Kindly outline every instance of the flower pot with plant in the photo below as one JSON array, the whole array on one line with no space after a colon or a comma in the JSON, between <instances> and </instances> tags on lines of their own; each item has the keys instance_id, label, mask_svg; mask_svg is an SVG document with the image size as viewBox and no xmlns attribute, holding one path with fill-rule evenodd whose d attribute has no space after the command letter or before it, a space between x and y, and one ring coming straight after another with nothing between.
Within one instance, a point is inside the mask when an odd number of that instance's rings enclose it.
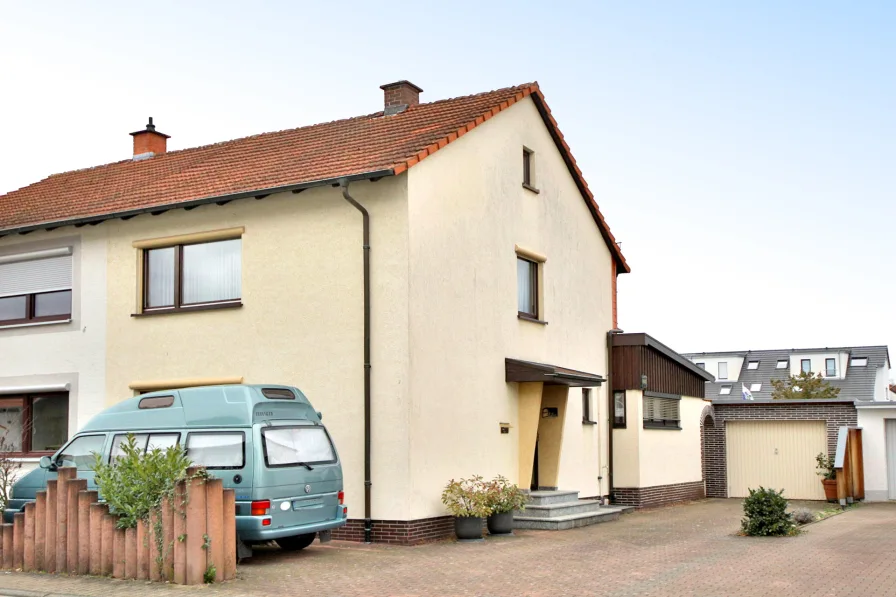
<instances>
[{"instance_id":1,"label":"flower pot with plant","mask_svg":"<svg viewBox=\"0 0 896 597\"><path fill-rule=\"evenodd\" d=\"M482 538L483 519L490 514L486 489L481 476L476 475L468 479L452 480L447 484L442 493L442 502L450 513L455 517L455 534L459 540L478 540Z\"/></svg>"},{"instance_id":2,"label":"flower pot with plant","mask_svg":"<svg viewBox=\"0 0 896 597\"><path fill-rule=\"evenodd\" d=\"M514 483L500 475L487 484L486 490L490 513L487 519L487 527L490 535L502 535L511 534L513 529L513 511L523 509L529 497Z\"/></svg>"},{"instance_id":3,"label":"flower pot with plant","mask_svg":"<svg viewBox=\"0 0 896 597\"><path fill-rule=\"evenodd\" d=\"M822 482L824 489L825 497L828 502L837 502L837 486L835 465L835 461L833 457L820 452L816 457L817 467L817 474L822 477Z\"/></svg>"}]
</instances>

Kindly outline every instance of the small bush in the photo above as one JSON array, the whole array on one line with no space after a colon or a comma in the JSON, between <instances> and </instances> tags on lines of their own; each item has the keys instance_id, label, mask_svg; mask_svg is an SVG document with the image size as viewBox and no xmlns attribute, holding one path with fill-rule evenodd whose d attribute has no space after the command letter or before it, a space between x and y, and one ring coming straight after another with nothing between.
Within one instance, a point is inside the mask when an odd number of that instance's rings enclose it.
<instances>
[{"instance_id":1,"label":"small bush","mask_svg":"<svg viewBox=\"0 0 896 597\"><path fill-rule=\"evenodd\" d=\"M120 444L122 455L109 463L104 463L101 455L96 453L94 465L95 479L101 497L109 504L111 513L119 515L118 528L132 528L137 526L139 520L145 519L152 510L158 508L163 497L172 493L176 481L184 477L190 462L182 446L172 446L165 450L153 449L144 453L141 446L137 446L134 436L129 434L128 439Z\"/></svg>"},{"instance_id":2,"label":"small bush","mask_svg":"<svg viewBox=\"0 0 896 597\"><path fill-rule=\"evenodd\" d=\"M742 529L745 534L751 536L784 536L792 534L795 528L791 514L787 512L788 501L783 497L783 490L777 491L761 487L757 490L749 489L749 496L744 499L743 505L745 517L742 521Z\"/></svg>"},{"instance_id":3,"label":"small bush","mask_svg":"<svg viewBox=\"0 0 896 597\"><path fill-rule=\"evenodd\" d=\"M807 524L814 521L816 517L815 513L807 508L799 508L792 513L793 520L799 524Z\"/></svg>"},{"instance_id":4,"label":"small bush","mask_svg":"<svg viewBox=\"0 0 896 597\"><path fill-rule=\"evenodd\" d=\"M528 495L521 490L516 484L512 483L506 478L500 475L493 480L485 485L490 514L499 514L524 509L525 505L528 500Z\"/></svg>"},{"instance_id":5,"label":"small bush","mask_svg":"<svg viewBox=\"0 0 896 597\"><path fill-rule=\"evenodd\" d=\"M442 495L442 501L450 513L457 517L486 517L491 513L486 488L481 476L475 475L468 479L451 480L444 489Z\"/></svg>"}]
</instances>

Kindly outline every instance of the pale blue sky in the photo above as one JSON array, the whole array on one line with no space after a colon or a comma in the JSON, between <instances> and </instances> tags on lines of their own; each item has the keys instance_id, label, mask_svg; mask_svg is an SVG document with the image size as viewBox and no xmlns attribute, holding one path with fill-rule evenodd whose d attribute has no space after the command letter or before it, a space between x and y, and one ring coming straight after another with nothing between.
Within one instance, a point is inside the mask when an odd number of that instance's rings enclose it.
<instances>
[{"instance_id":1,"label":"pale blue sky","mask_svg":"<svg viewBox=\"0 0 896 597\"><path fill-rule=\"evenodd\" d=\"M173 149L372 112L382 104L380 84L406 78L423 87L428 101L537 80L634 271L620 279L620 326L629 331L646 331L682 351L889 343L896 352L896 42L896 2L628 2L604 3L452 2L433 8L424 3L275 2L244 4L225 2L82 3L0 3L0 192L7 192L53 173L122 159L130 155L130 136L152 114Z\"/></svg>"}]
</instances>

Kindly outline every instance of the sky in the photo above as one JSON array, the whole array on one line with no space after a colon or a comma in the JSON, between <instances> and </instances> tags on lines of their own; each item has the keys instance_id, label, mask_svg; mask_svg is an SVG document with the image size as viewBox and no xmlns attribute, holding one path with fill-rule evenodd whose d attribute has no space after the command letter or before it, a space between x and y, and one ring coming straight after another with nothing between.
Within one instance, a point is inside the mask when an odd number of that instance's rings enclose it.
<instances>
[{"instance_id":1,"label":"sky","mask_svg":"<svg viewBox=\"0 0 896 597\"><path fill-rule=\"evenodd\" d=\"M56 173L130 157L131 136L152 115L159 130L170 135L170 150L373 112L381 108L383 83L406 78L423 88L422 102L537 81L633 271L619 279L619 325L628 332L647 332L681 352L888 344L896 351L896 32L896 3L887 1L615 2L444 2L440 3L324 2L12 2L0 0L0 194Z\"/></svg>"}]
</instances>

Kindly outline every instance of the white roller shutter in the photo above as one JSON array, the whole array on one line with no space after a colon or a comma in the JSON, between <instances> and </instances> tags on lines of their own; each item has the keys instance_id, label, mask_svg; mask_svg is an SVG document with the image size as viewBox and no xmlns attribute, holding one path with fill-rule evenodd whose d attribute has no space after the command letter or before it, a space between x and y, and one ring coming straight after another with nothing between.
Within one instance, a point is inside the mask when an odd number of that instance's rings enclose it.
<instances>
[{"instance_id":1,"label":"white roller shutter","mask_svg":"<svg viewBox=\"0 0 896 597\"><path fill-rule=\"evenodd\" d=\"M20 295L72 289L72 250L70 246L65 248L21 254L0 256L0 297Z\"/></svg>"}]
</instances>

